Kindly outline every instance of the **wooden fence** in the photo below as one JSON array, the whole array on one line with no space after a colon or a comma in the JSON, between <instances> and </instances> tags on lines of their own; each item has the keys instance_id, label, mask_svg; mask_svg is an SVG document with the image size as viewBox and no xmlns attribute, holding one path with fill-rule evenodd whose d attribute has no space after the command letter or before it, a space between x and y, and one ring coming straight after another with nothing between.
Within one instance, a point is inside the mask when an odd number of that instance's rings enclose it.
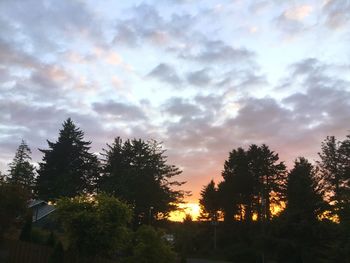
<instances>
[{"instance_id":1,"label":"wooden fence","mask_svg":"<svg viewBox=\"0 0 350 263\"><path fill-rule=\"evenodd\" d=\"M53 250L51 247L45 246L24 242L12 240L5 240L0 248L0 262L3 263L48 263ZM76 255L72 255L66 254L63 263L115 263L119 261L115 261L97 257L93 258L87 258L77 257Z\"/></svg>"},{"instance_id":2,"label":"wooden fence","mask_svg":"<svg viewBox=\"0 0 350 263\"><path fill-rule=\"evenodd\" d=\"M4 262L13 263L48 263L50 256L52 252L52 248L44 246L29 243L18 241L10 240L6 240L3 245L3 249L2 249L4 257Z\"/></svg>"}]
</instances>

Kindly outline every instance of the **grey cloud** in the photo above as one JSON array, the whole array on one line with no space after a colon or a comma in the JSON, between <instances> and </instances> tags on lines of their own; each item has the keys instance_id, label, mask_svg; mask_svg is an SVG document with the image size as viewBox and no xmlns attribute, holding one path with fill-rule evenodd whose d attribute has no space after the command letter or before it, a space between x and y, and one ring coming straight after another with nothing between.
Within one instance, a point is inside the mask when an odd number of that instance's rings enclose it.
<instances>
[{"instance_id":1,"label":"grey cloud","mask_svg":"<svg viewBox=\"0 0 350 263\"><path fill-rule=\"evenodd\" d=\"M69 117L71 113L65 110L57 108L53 106L36 105L27 101L17 100L14 100L8 99L0 99L0 105L1 111L0 122L7 128L1 132L4 137L0 138L0 144L9 143L12 145L18 143L23 138L27 140L31 144L36 146L44 144L47 137L44 136L51 136L57 125L59 125L56 120L62 121Z\"/></svg>"},{"instance_id":2,"label":"grey cloud","mask_svg":"<svg viewBox=\"0 0 350 263\"><path fill-rule=\"evenodd\" d=\"M273 98L255 99L251 98L238 102L241 106L236 117L228 121L228 125L233 127L236 134L248 140L252 141L269 140L272 138L279 136L283 136L283 130L287 131L289 129L283 129L290 121L291 112L289 110L282 108Z\"/></svg>"},{"instance_id":3,"label":"grey cloud","mask_svg":"<svg viewBox=\"0 0 350 263\"><path fill-rule=\"evenodd\" d=\"M234 68L226 72L218 73L218 76L213 82L217 88L221 88L227 92L235 91L236 93L243 94L253 94L256 89L269 85L265 75L260 74L258 69L251 68L243 69L236 69Z\"/></svg>"},{"instance_id":4,"label":"grey cloud","mask_svg":"<svg viewBox=\"0 0 350 263\"><path fill-rule=\"evenodd\" d=\"M97 25L96 18L83 2L77 1L64 1L54 2L30 0L28 1L3 1L0 3L1 15L2 20L16 24L16 29L13 33L14 39L19 43L29 45L33 52L49 52L58 47L63 43L62 36L73 38L86 36L95 42L102 42L103 37Z\"/></svg>"},{"instance_id":5,"label":"grey cloud","mask_svg":"<svg viewBox=\"0 0 350 263\"><path fill-rule=\"evenodd\" d=\"M0 77L5 80L0 85L2 91L0 97L11 97L24 98L27 100L38 100L39 102L43 102L43 97L47 103L49 99L54 99L56 100L64 96L63 89L68 87L72 81L74 81L73 77L66 71L62 67L44 63L38 60L36 56L25 53L23 50L17 49L16 45L10 43L2 40L0 36L0 68L4 68L7 70L0 70ZM5 81L7 81L7 86L5 89Z\"/></svg>"},{"instance_id":6,"label":"grey cloud","mask_svg":"<svg viewBox=\"0 0 350 263\"><path fill-rule=\"evenodd\" d=\"M324 63L317 59L313 58L309 58L301 61L292 65L291 64L292 75L289 80L289 85L295 82L295 79L299 79L304 87L320 87L336 89L346 89L350 84L348 80L343 78L338 77L340 76L345 73L345 74L350 73L350 69L348 66Z\"/></svg>"},{"instance_id":7,"label":"grey cloud","mask_svg":"<svg viewBox=\"0 0 350 263\"><path fill-rule=\"evenodd\" d=\"M36 67L38 67L41 63L39 62L33 57L27 54L20 50L15 49L15 45L12 43L8 41L1 39L1 34L0 37L0 62L2 65L11 66L17 66L29 68Z\"/></svg>"},{"instance_id":8,"label":"grey cloud","mask_svg":"<svg viewBox=\"0 0 350 263\"><path fill-rule=\"evenodd\" d=\"M220 165L219 161L227 157L228 151L235 147L244 146L253 143L266 143L280 154L281 158L291 164L294 159L300 155L315 159L320 148L321 141L328 135L334 135L342 138L350 128L343 125L350 119L349 109L350 105L350 92L342 86L337 88L336 83L346 83L345 79L340 81L337 76L327 74L327 85L318 86L318 82L307 81L302 84L306 86L302 92L297 92L287 97L280 102L272 98L246 98L235 101L239 109L234 117L226 117L223 123L214 122L224 112L220 111L227 103L223 97L217 96L198 96L193 99L195 104L203 108L203 114L194 119L184 117L175 122L163 123L166 128L169 147L174 150L174 158L181 164L190 169L190 173L196 173L189 168L195 163L202 167L201 163L205 160L206 153L210 152L210 156L216 156L215 160L207 160L204 166L208 170ZM292 65L292 85L299 85L298 74L307 79L309 75L325 74L323 69L325 68L329 71L336 70L337 66L327 65L315 60L306 60ZM177 153L175 149L184 149ZM214 109L219 109L216 113Z\"/></svg>"},{"instance_id":9,"label":"grey cloud","mask_svg":"<svg viewBox=\"0 0 350 263\"><path fill-rule=\"evenodd\" d=\"M208 95L198 95L194 97L194 99L195 103L203 107L206 111L208 110L214 112L220 111L222 109L224 102L224 95L210 94Z\"/></svg>"},{"instance_id":10,"label":"grey cloud","mask_svg":"<svg viewBox=\"0 0 350 263\"><path fill-rule=\"evenodd\" d=\"M326 25L330 27L331 28L336 29L344 27L349 24L350 18L350 1L348 0L339 1L337 0L330 0L323 6L323 11L326 17Z\"/></svg>"},{"instance_id":11,"label":"grey cloud","mask_svg":"<svg viewBox=\"0 0 350 263\"><path fill-rule=\"evenodd\" d=\"M293 20L289 19L285 16L285 13L283 13L277 17L273 20L273 22L278 29L282 31L281 32L287 34L285 35L293 36L293 37L307 30L307 29L303 23L297 20Z\"/></svg>"},{"instance_id":12,"label":"grey cloud","mask_svg":"<svg viewBox=\"0 0 350 263\"><path fill-rule=\"evenodd\" d=\"M253 52L248 50L244 48L235 48L231 46L227 45L227 44L220 40L216 41L207 40L202 48L199 52L193 53L188 53L186 52L181 54L180 57L184 59L189 59L194 60L199 62L212 63L229 63L234 64L238 63L242 64L251 63L255 55Z\"/></svg>"},{"instance_id":13,"label":"grey cloud","mask_svg":"<svg viewBox=\"0 0 350 263\"><path fill-rule=\"evenodd\" d=\"M64 111L58 109L53 106L42 106L33 104L28 101L5 99L0 100L0 105L2 110L1 119L4 123L9 123L17 125L39 125L43 120L48 119L52 116L56 116L60 115L64 113Z\"/></svg>"},{"instance_id":14,"label":"grey cloud","mask_svg":"<svg viewBox=\"0 0 350 263\"><path fill-rule=\"evenodd\" d=\"M0 159L10 160L22 138L26 140L32 149L34 162L39 161L41 157L41 153L37 149L47 147L46 142L47 139L53 141L57 139L57 135L63 121L70 117L74 120L74 122L86 132L87 138L93 138L95 150L100 151L108 138L108 131L104 129L103 125L100 121L101 118L88 113L75 110L67 110L54 105L42 105L22 100L0 99L0 106L1 110L0 121L1 125L0 132L0 148L4 149L4 153L0 155ZM112 131L116 137L117 128Z\"/></svg>"},{"instance_id":15,"label":"grey cloud","mask_svg":"<svg viewBox=\"0 0 350 263\"><path fill-rule=\"evenodd\" d=\"M189 31L195 20L195 17L187 14L172 14L169 18L165 18L160 15L155 7L147 4L141 4L129 10L131 14L128 19L121 19L116 21L115 34L113 42L119 44L125 44L135 46L144 45L145 41L161 46L172 46L179 42L183 41L187 42L190 36Z\"/></svg>"},{"instance_id":16,"label":"grey cloud","mask_svg":"<svg viewBox=\"0 0 350 263\"><path fill-rule=\"evenodd\" d=\"M182 82L175 69L170 65L165 63L161 63L153 69L148 75L148 76L156 78L163 82L169 83L169 84L177 86L183 83Z\"/></svg>"},{"instance_id":17,"label":"grey cloud","mask_svg":"<svg viewBox=\"0 0 350 263\"><path fill-rule=\"evenodd\" d=\"M350 117L350 114L348 114L348 109L350 106L350 93L345 90L340 90L335 88L313 87L309 87L307 94L297 93L292 95L283 100L283 103L293 106L296 112L300 116L306 116L310 121L315 120L328 125L334 124L336 126L342 126L343 122Z\"/></svg>"},{"instance_id":18,"label":"grey cloud","mask_svg":"<svg viewBox=\"0 0 350 263\"><path fill-rule=\"evenodd\" d=\"M146 120L147 118L143 111L138 107L137 106L110 100L106 102L97 102L92 105L94 110L103 116L104 115L112 116L112 117L123 120L132 122L142 120Z\"/></svg>"},{"instance_id":19,"label":"grey cloud","mask_svg":"<svg viewBox=\"0 0 350 263\"><path fill-rule=\"evenodd\" d=\"M187 81L191 84L197 86L205 86L210 84L211 82L210 72L208 68L205 68L200 70L191 72L187 74Z\"/></svg>"},{"instance_id":20,"label":"grey cloud","mask_svg":"<svg viewBox=\"0 0 350 263\"><path fill-rule=\"evenodd\" d=\"M251 91L258 87L259 88L264 85L266 86L268 83L266 78L265 75L258 75L258 74L254 72L246 71L243 75L239 80L240 81L236 84L236 88L239 89L248 89Z\"/></svg>"},{"instance_id":21,"label":"grey cloud","mask_svg":"<svg viewBox=\"0 0 350 263\"><path fill-rule=\"evenodd\" d=\"M123 23L121 22L117 24L116 29L117 33L113 41L115 43L119 43L124 44L130 46L136 46L138 42L138 38L136 30L128 23Z\"/></svg>"},{"instance_id":22,"label":"grey cloud","mask_svg":"<svg viewBox=\"0 0 350 263\"><path fill-rule=\"evenodd\" d=\"M172 115L174 115L182 117L192 118L197 116L201 114L202 112L199 107L192 103L187 102L185 99L181 98L171 98L164 104L163 105L163 109L168 113Z\"/></svg>"},{"instance_id":23,"label":"grey cloud","mask_svg":"<svg viewBox=\"0 0 350 263\"><path fill-rule=\"evenodd\" d=\"M318 59L314 58L308 58L306 59L305 59L292 65L291 67L293 70L293 76L303 75L312 73L313 74L317 74L323 72L325 69L326 68L324 64L321 63Z\"/></svg>"},{"instance_id":24,"label":"grey cloud","mask_svg":"<svg viewBox=\"0 0 350 263\"><path fill-rule=\"evenodd\" d=\"M267 9L267 7L272 3L268 1L252 1L254 2L250 5L249 9L252 13L256 15L256 14L260 14L261 13L265 10Z\"/></svg>"},{"instance_id":25,"label":"grey cloud","mask_svg":"<svg viewBox=\"0 0 350 263\"><path fill-rule=\"evenodd\" d=\"M56 103L61 100L61 104L65 106L68 102L66 98L67 94L66 94L65 90L69 89L74 82L74 78L67 72L61 68L50 65L41 65L39 64L37 68L32 68L30 73L27 74L27 76L15 76L7 75L12 80L13 84L10 88L4 90L0 97L7 97L19 99L24 99L29 102L36 103L34 102L43 103Z\"/></svg>"}]
</instances>

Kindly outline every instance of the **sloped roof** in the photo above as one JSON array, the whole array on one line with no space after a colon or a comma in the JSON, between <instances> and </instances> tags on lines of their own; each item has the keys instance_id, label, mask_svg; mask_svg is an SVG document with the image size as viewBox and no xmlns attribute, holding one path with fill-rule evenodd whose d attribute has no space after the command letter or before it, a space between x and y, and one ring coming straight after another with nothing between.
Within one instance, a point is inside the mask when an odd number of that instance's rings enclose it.
<instances>
[{"instance_id":1,"label":"sloped roof","mask_svg":"<svg viewBox=\"0 0 350 263\"><path fill-rule=\"evenodd\" d=\"M47 216L54 211L55 211L55 207L52 205L47 204L45 201L41 200L31 200L27 207L31 208L33 211L33 222L35 222Z\"/></svg>"}]
</instances>

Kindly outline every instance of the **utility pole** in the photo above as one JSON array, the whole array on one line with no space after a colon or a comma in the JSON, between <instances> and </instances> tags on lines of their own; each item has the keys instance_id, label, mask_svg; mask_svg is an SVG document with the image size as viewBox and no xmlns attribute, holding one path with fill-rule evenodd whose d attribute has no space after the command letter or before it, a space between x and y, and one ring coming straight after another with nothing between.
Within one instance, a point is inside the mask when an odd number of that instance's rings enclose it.
<instances>
[{"instance_id":1,"label":"utility pole","mask_svg":"<svg viewBox=\"0 0 350 263\"><path fill-rule=\"evenodd\" d=\"M265 229L266 213L266 199L265 201L264 196L262 193L261 198L261 207L262 205L261 210L263 211L262 214L261 222L262 224L262 236L264 240L265 238ZM262 248L262 263L265 263L265 257L264 248Z\"/></svg>"},{"instance_id":2,"label":"utility pole","mask_svg":"<svg viewBox=\"0 0 350 263\"><path fill-rule=\"evenodd\" d=\"M149 225L151 225L152 221L152 211L154 208L152 205L149 209Z\"/></svg>"},{"instance_id":3,"label":"utility pole","mask_svg":"<svg viewBox=\"0 0 350 263\"><path fill-rule=\"evenodd\" d=\"M217 227L218 223L217 218L217 214L216 212L213 218L212 223L214 227L214 250L218 249L217 248Z\"/></svg>"}]
</instances>

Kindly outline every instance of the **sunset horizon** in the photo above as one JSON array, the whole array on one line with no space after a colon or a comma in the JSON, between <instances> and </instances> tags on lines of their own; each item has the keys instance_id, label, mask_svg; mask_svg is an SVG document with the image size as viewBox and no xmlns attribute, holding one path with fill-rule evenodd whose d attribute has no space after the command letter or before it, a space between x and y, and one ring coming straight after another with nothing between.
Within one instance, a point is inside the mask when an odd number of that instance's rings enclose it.
<instances>
[{"instance_id":1,"label":"sunset horizon","mask_svg":"<svg viewBox=\"0 0 350 263\"><path fill-rule=\"evenodd\" d=\"M42 1L17 4L13 1L0 3L2 25L0 45L1 69L1 84L0 105L1 109L0 172L5 173L19 143L24 138L33 151L33 163L40 163L42 156L38 150L45 147L46 140L55 141L59 127L70 116L84 132L87 139L92 141L92 151L98 153L116 137L152 139L162 142L170 162L184 170L179 180L187 181L185 188L192 191L191 203L198 200L201 188L211 179L220 182L224 162L232 149L262 143L269 145L290 168L296 157L304 156L312 161L317 160L321 142L331 134L342 140L349 131L349 57L348 46L349 32L348 5L342 6L338 1L224 1L220 2L200 1L133 1L126 3L85 1L64 1L57 4ZM25 11L34 6L30 13Z\"/></svg>"},{"instance_id":2,"label":"sunset horizon","mask_svg":"<svg viewBox=\"0 0 350 263\"><path fill-rule=\"evenodd\" d=\"M0 262L79 263L83 262L162 263L249 263L350 262L350 0L134 0L126 1L104 0L1 0L0 9Z\"/></svg>"}]
</instances>

